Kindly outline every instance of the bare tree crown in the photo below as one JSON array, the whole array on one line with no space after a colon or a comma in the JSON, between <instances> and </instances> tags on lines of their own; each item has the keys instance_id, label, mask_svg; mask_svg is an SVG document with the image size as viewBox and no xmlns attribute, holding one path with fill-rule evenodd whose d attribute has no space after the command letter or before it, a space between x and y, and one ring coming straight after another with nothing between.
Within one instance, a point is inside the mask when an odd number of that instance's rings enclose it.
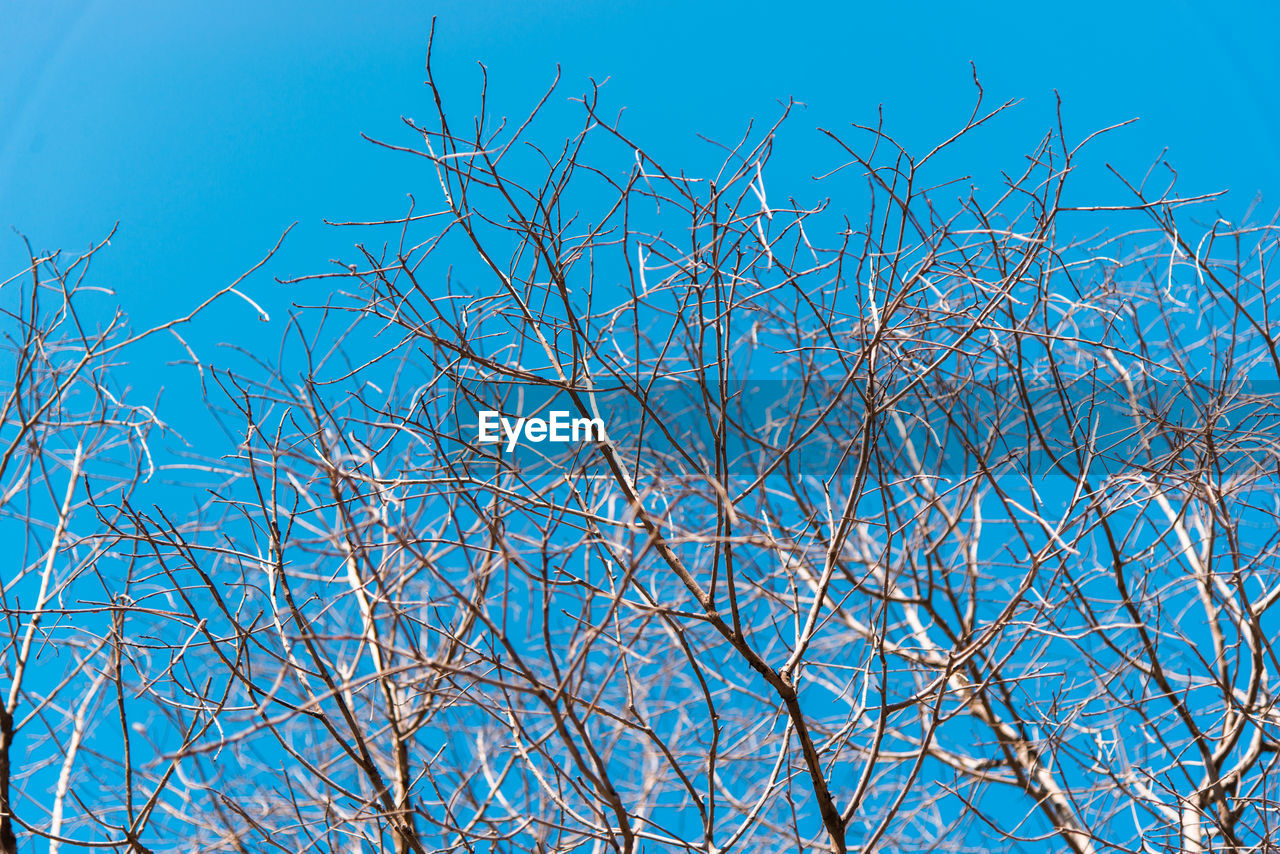
<instances>
[{"instance_id":1,"label":"bare tree crown","mask_svg":"<svg viewBox=\"0 0 1280 854\"><path fill-rule=\"evenodd\" d=\"M307 298L284 323L284 343L232 370L210 367L184 332L213 299L248 298L235 281L183 318L139 334L79 311L96 247L76 259L33 253L6 303L0 501L13 548L3 582L5 690L0 715L0 851L87 846L117 850L486 852L795 851L1271 851L1275 846L1277 515L1276 395L1280 374L1270 295L1276 228L1214 219L1211 197L1181 198L1161 171L1118 184L1127 201L1090 207L1064 201L1081 147L1059 123L993 193L941 172L941 155L999 119L978 92L970 119L931 151L907 152L881 124L817 133L820 204L802 204L769 182L769 161L791 111L724 149L716 172L692 176L652 159L588 90L578 126L549 138L542 115L558 84L525 118L494 123L482 91L475 118L459 117L431 77L432 121L406 121L410 144L390 144L434 177L433 198L381 223L344 223L365 233L354 260L289 282ZM161 502L142 498L144 484L175 470L160 412L130 400L125 383L131 349L148 336L168 336L204 386L211 416L233 437L224 455L184 462ZM501 417L552 419L602 424L556 441L490 441Z\"/></svg>"}]
</instances>

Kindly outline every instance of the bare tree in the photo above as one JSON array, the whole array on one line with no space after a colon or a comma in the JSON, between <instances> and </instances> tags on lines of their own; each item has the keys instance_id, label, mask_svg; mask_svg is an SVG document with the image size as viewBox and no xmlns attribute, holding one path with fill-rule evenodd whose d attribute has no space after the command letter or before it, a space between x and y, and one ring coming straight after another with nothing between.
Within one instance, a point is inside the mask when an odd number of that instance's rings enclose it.
<instances>
[{"instance_id":1,"label":"bare tree","mask_svg":"<svg viewBox=\"0 0 1280 854\"><path fill-rule=\"evenodd\" d=\"M34 836L123 849L449 852L688 851L1271 851L1275 845L1277 525L1277 344L1269 311L1276 227L1197 221L1214 197L1180 197L1156 166L1116 204L1080 206L1069 189L1082 147L1059 123L996 191L976 189L942 169L1010 105L987 109L979 85L970 117L932 151L909 153L880 124L819 133L811 156L831 197L805 204L765 183L791 109L724 150L722 166L697 178L658 163L603 110L595 86L580 98L581 125L552 144L541 129L556 85L523 121L493 123L482 88L475 120L460 123L429 75L436 116L394 147L433 170L439 193L429 210L368 224L355 261L290 283L320 296L291 315L277 359L253 351L233 370L197 363L214 416L233 438L195 515L138 500L154 413L118 402L97 379L75 417L67 364L106 362L126 342L79 328L56 360L24 308L11 416L12 495L41 493L7 512L38 543L3 601L10 627L0 850L16 850L10 817ZM554 443L535 430L482 442L481 412L519 418L601 420L607 432ZM32 722L43 729L24 744L30 774L12 771L11 746ZM66 676L23 681L39 657L57 658ZM95 481L88 464L119 458L124 475Z\"/></svg>"},{"instance_id":2,"label":"bare tree","mask_svg":"<svg viewBox=\"0 0 1280 854\"><path fill-rule=\"evenodd\" d=\"M101 314L101 288L90 284L91 260L110 242L111 235L78 256L31 251L28 269L2 283L6 296L3 369L9 379L0 408L0 517L11 550L0 593L7 631L2 660L7 679L0 707L0 852L17 851L17 828L48 841L50 851L85 841L65 834L72 822L97 830L99 843L145 851L140 841L179 759L165 757L169 767L148 791L134 776L131 729L153 712L152 682L140 676L139 663L159 649L140 622L151 616L172 623L172 613L140 603L138 564L111 531L123 520L120 510L158 472L150 445L168 429L150 406L130 401L115 372L146 341L167 332L185 347L180 330L219 298L235 291L239 280L215 293L188 314L140 332L131 332L121 311ZM116 729L104 731L101 719L114 713Z\"/></svg>"}]
</instances>

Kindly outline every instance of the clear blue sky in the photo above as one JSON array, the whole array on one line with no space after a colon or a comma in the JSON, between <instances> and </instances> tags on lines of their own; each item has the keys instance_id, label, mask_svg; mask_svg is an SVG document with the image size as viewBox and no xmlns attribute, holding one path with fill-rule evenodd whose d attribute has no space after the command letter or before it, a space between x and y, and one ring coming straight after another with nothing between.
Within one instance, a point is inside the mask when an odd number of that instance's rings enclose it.
<instances>
[{"instance_id":1,"label":"clear blue sky","mask_svg":"<svg viewBox=\"0 0 1280 854\"><path fill-rule=\"evenodd\" d=\"M603 93L609 111L626 107L624 129L663 162L697 165L709 149L696 135L735 140L751 118L772 119L789 96L808 105L794 120L799 129L872 121L882 103L890 128L907 142L926 147L952 133L972 108L969 61L975 62L992 103L1020 97L1024 104L967 149L975 171L1014 167L1053 121L1054 89L1063 97L1068 133L1075 137L1136 116L1142 121L1104 140L1084 186L1101 203L1129 200L1098 166L1107 159L1138 175L1167 146L1185 194L1230 190L1220 209L1236 217L1262 192L1264 216L1280 208L1280 3L1188 0L1081 2L711 2L365 2L0 0L0 281L26 263L16 226L39 248L82 249L120 222L120 232L96 268L97 282L112 286L137 327L183 313L256 262L290 223L300 223L277 259L243 288L273 311L270 325L234 301L205 320L190 340L253 343L272 353L282 331L280 314L299 291L275 285L272 277L320 272L331 258L349 257L352 236L321 221L393 218L405 210L405 192L431 189L421 161L376 148L359 135L404 139L400 116L428 117L432 111L423 81L428 28L435 14L437 71L460 115L470 115L481 61L489 67L493 111L515 115L531 107L561 65L565 97L582 91L589 77L610 80ZM166 389L160 415L194 438L209 428L188 368L162 368L185 353L166 337L133 354L134 402ZM777 195L803 194L805 152L790 152L790 181ZM833 163L814 133L815 162Z\"/></svg>"},{"instance_id":2,"label":"clear blue sky","mask_svg":"<svg viewBox=\"0 0 1280 854\"><path fill-rule=\"evenodd\" d=\"M289 303L270 276L317 271L349 249L350 236L322 225L321 219L383 218L404 211L404 193L425 188L417 164L361 141L360 133L395 138L401 117L429 114L423 69L429 18L438 15L437 66L460 112L470 114L478 61L489 66L494 112L516 114L529 107L561 63L567 96L582 91L588 77L609 78L604 97L611 108L627 107L625 128L670 160L693 163L707 150L695 135L736 138L750 117L775 117L778 100L793 96L809 105L796 124L810 127L872 120L878 103L898 133L922 146L949 134L972 106L968 61L975 61L992 101L1023 97L1025 105L984 137L989 164L1012 166L1052 121L1053 88L1063 93L1070 132L1076 135L1138 115L1143 121L1106 141L1100 156L1140 170L1167 145L1186 193L1230 189L1223 211L1237 215L1261 191L1264 211L1280 208L1280 54L1273 46L1280 19L1273 3L940 3L563 3L89 2L8 0L0 30L0 257L8 275L22 265L22 245L7 227L19 227L38 247L82 248L120 220L120 234L98 270L138 323L184 310L252 264L291 221L300 224L277 262L246 288L270 307ZM1118 187L1098 179L1097 193L1121 198Z\"/></svg>"}]
</instances>

